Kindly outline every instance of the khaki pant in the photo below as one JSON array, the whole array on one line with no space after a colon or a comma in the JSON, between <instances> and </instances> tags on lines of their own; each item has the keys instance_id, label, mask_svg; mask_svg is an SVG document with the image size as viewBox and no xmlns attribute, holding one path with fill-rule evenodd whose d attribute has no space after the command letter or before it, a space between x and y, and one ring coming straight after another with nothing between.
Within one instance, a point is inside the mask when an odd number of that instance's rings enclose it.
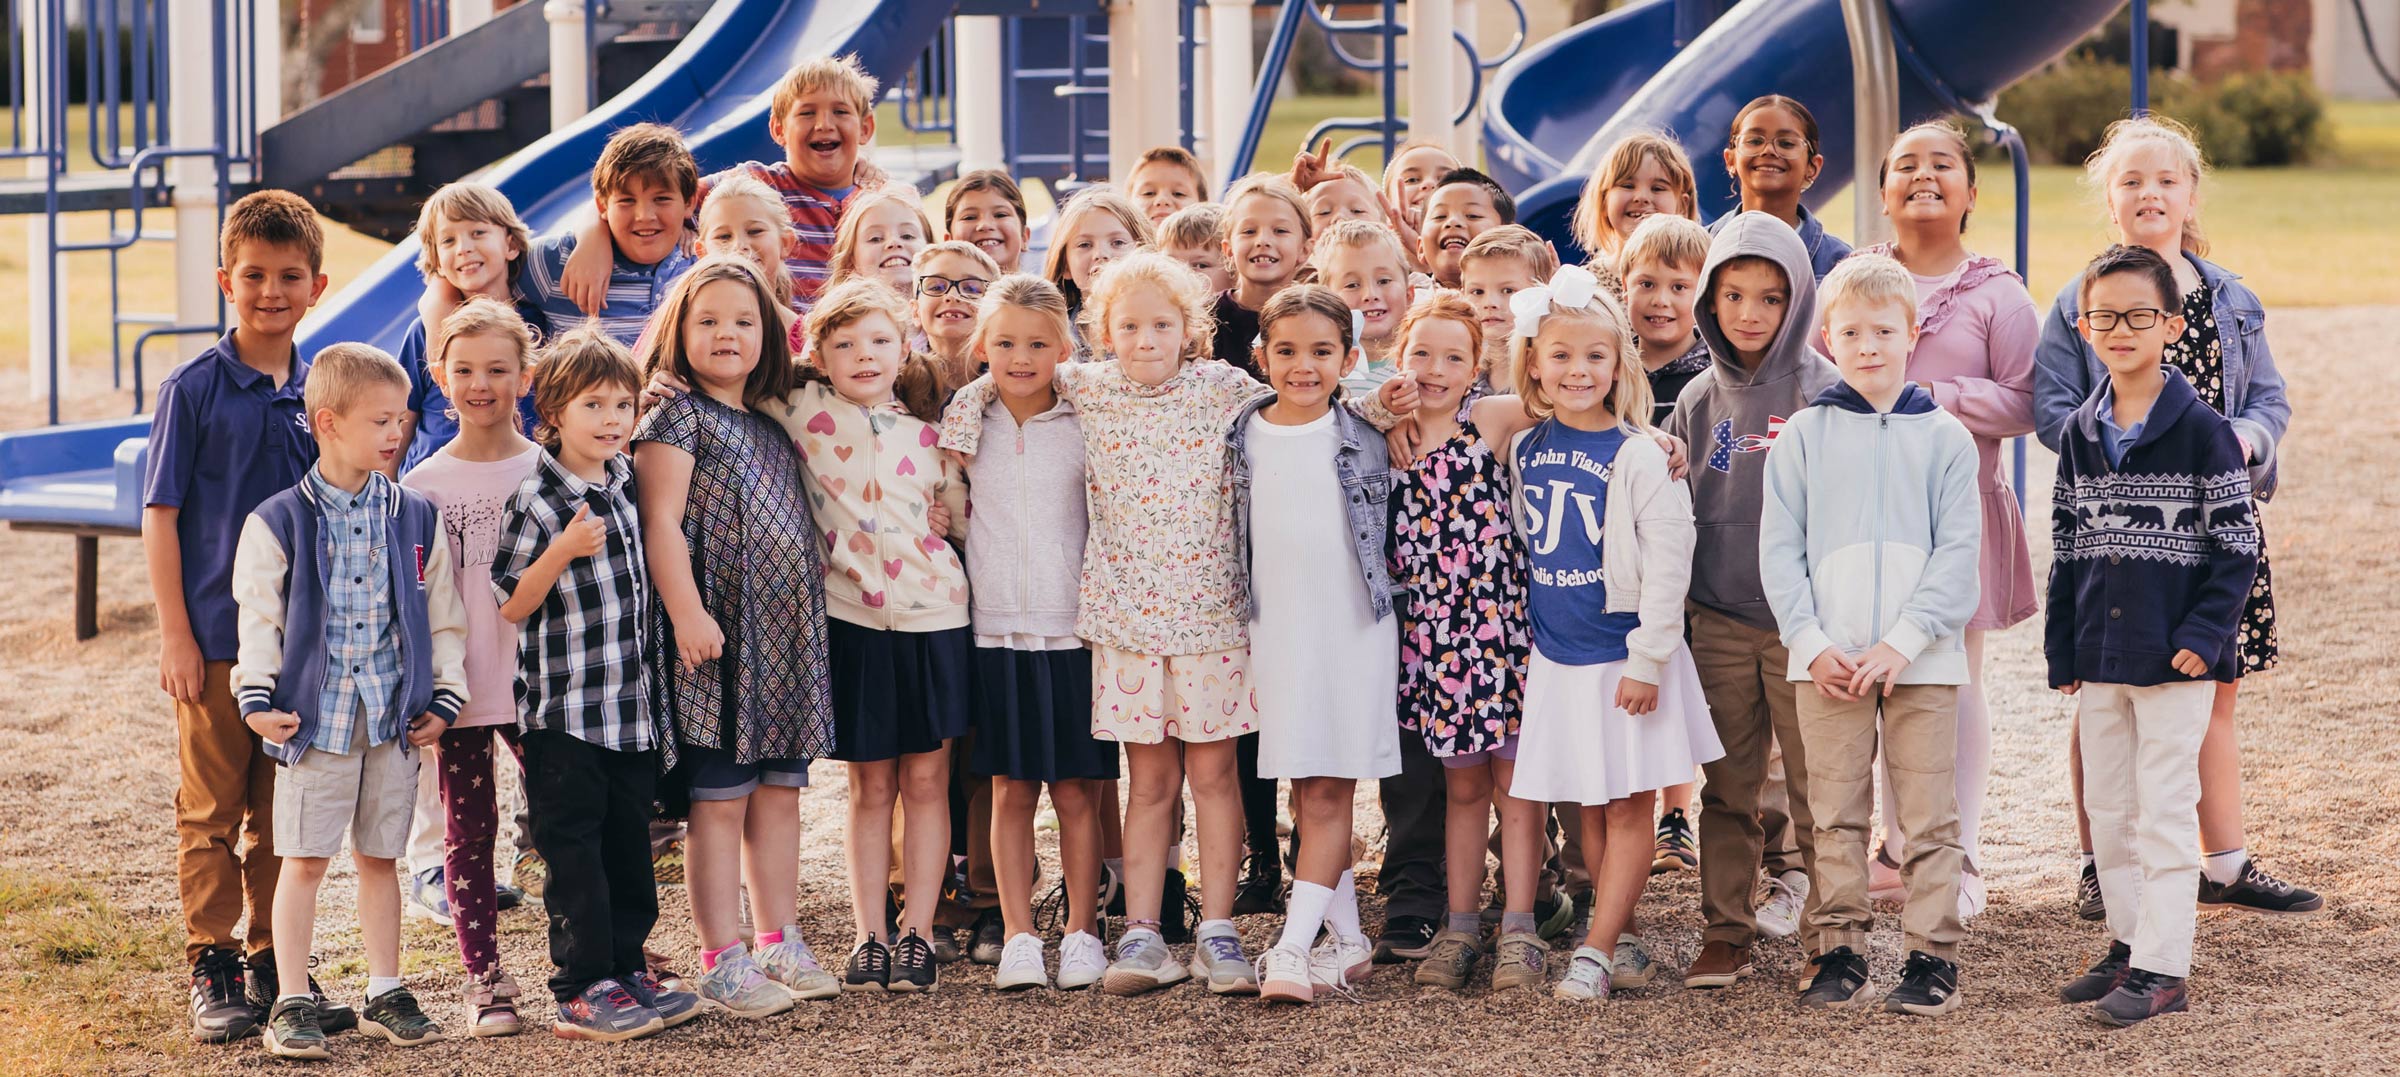
<instances>
[{"instance_id":1,"label":"khaki pant","mask_svg":"<svg viewBox=\"0 0 2400 1077\"><path fill-rule=\"evenodd\" d=\"M1755 628L1696 604L1687 604L1690 648L1724 755L1705 766L1698 833L1703 914L1707 925L1702 939L1747 946L1756 939L1755 902L1765 834L1758 812L1772 743L1783 749L1790 812L1803 866L1814 876L1813 817L1808 810L1806 753L1799 734L1795 685L1786 680L1786 651L1775 630ZM1804 908L1799 939L1807 953L1816 953L1814 921L1820 898L1813 887Z\"/></svg>"},{"instance_id":2,"label":"khaki pant","mask_svg":"<svg viewBox=\"0 0 2400 1077\"><path fill-rule=\"evenodd\" d=\"M229 685L232 661L206 662L199 702L175 704L180 775L176 796L178 882L187 936L187 960L195 959L207 947L242 948L253 954L271 945L271 910L280 861L274 850L272 812L276 766L242 719ZM250 913L246 947L235 935L246 901Z\"/></svg>"},{"instance_id":3,"label":"khaki pant","mask_svg":"<svg viewBox=\"0 0 2400 1077\"><path fill-rule=\"evenodd\" d=\"M1900 685L1887 697L1873 694L1847 703L1822 695L1812 684L1796 684L1799 725L1808 764L1807 795L1815 826L1811 924L1822 947L1848 946L1863 956L1874 919L1867 892L1880 709L1882 750L1890 770L1895 800L1885 810L1896 813L1910 837L1901 869L1909 894L1902 920L1906 948L1954 961L1963 930L1958 914L1958 886L1963 865L1954 782L1958 688L1952 685Z\"/></svg>"},{"instance_id":4,"label":"khaki pant","mask_svg":"<svg viewBox=\"0 0 2400 1077\"><path fill-rule=\"evenodd\" d=\"M2112 938L2129 944L2133 968L2178 977L2189 975L2200 869L2196 813L2199 795L2197 753L2208 726L2216 688L2214 682L2196 681L2142 687L2084 682L2078 696L2079 747L2085 774L2085 807L2091 821L2094 856Z\"/></svg>"},{"instance_id":5,"label":"khaki pant","mask_svg":"<svg viewBox=\"0 0 2400 1077\"><path fill-rule=\"evenodd\" d=\"M1765 841L1762 865L1767 875L1780 875L1788 871L1805 869L1799 854L1796 829L1792 824L1785 778L1783 755L1780 745L1770 738L1766 777L1759 796L1759 808ZM1803 686L1800 690L1804 694L1812 690Z\"/></svg>"}]
</instances>

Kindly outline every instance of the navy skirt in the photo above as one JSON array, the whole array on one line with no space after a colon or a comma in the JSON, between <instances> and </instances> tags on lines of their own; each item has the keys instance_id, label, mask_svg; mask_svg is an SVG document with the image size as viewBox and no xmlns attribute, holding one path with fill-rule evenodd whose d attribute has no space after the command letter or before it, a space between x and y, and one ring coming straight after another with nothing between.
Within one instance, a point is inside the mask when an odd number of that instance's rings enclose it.
<instances>
[{"instance_id":1,"label":"navy skirt","mask_svg":"<svg viewBox=\"0 0 2400 1077\"><path fill-rule=\"evenodd\" d=\"M850 762L880 761L942 749L946 741L964 735L970 727L970 676L972 636L968 627L922 632L871 629L827 618L828 655L835 724L834 749L826 758Z\"/></svg>"},{"instance_id":2,"label":"navy skirt","mask_svg":"<svg viewBox=\"0 0 2400 1077\"><path fill-rule=\"evenodd\" d=\"M1027 781L1108 780L1119 778L1118 745L1091 736L1093 657L1087 648L1035 651L975 646L974 650L974 736L968 768L974 773Z\"/></svg>"}]
</instances>

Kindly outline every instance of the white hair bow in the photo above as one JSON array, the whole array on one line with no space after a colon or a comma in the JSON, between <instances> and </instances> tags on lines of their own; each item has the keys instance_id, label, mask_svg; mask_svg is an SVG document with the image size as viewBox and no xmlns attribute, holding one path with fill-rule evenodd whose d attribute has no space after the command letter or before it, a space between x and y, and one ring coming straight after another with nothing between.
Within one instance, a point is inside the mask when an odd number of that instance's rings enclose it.
<instances>
[{"instance_id":1,"label":"white hair bow","mask_svg":"<svg viewBox=\"0 0 2400 1077\"><path fill-rule=\"evenodd\" d=\"M1510 306L1514 321L1513 336L1532 339L1553 304L1568 309L1580 309L1590 304L1598 294L1599 280L1591 271L1579 265L1565 265L1558 269L1547 284L1517 292L1511 297Z\"/></svg>"}]
</instances>

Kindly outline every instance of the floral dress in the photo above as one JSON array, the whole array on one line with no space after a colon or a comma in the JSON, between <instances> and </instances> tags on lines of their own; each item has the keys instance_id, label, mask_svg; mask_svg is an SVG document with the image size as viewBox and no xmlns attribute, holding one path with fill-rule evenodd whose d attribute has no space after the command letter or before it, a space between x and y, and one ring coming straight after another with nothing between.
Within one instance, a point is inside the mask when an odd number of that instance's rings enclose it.
<instances>
[{"instance_id":1,"label":"floral dress","mask_svg":"<svg viewBox=\"0 0 2400 1077\"><path fill-rule=\"evenodd\" d=\"M1510 521L1507 468L1462 415L1461 430L1396 475L1391 497L1390 558L1402 636L1398 716L1403 729L1420 733L1431 755L1443 757L1498 749L1517 736L1529 646L1525 550Z\"/></svg>"},{"instance_id":2,"label":"floral dress","mask_svg":"<svg viewBox=\"0 0 2400 1077\"><path fill-rule=\"evenodd\" d=\"M2164 363L2182 372L2203 402L2223 414L2226 402L2220 337L2213 313L2213 299L2205 283L2184 296L2181 313L2187 324L2183 334L2164 348ZM2279 651L2269 562L2261 517L2262 537L2253 585L2244 608L2237 638L2242 674L2262 672L2276 667Z\"/></svg>"}]
</instances>

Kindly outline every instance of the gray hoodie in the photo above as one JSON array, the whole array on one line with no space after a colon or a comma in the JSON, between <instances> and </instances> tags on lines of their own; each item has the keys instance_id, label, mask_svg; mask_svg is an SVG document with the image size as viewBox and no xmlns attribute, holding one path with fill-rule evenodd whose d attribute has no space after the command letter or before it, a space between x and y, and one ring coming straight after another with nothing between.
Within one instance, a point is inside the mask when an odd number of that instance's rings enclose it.
<instances>
[{"instance_id":1,"label":"gray hoodie","mask_svg":"<svg viewBox=\"0 0 2400 1077\"><path fill-rule=\"evenodd\" d=\"M1783 422L1840 380L1835 366L1806 343L1816 327L1816 283L1808 251L1790 225L1764 212L1745 212L1728 221L1714 238L1702 274L1702 293L1695 311L1697 327L1711 354L1711 367L1684 386L1665 429L1686 442L1697 536L1689 599L1753 627L1772 631L1778 627L1759 574L1759 532L1763 506L1766 451ZM1764 257L1782 268L1788 285L1787 313L1755 371L1746 370L1737 360L1714 311L1719 272L1725 263L1740 257Z\"/></svg>"}]
</instances>

